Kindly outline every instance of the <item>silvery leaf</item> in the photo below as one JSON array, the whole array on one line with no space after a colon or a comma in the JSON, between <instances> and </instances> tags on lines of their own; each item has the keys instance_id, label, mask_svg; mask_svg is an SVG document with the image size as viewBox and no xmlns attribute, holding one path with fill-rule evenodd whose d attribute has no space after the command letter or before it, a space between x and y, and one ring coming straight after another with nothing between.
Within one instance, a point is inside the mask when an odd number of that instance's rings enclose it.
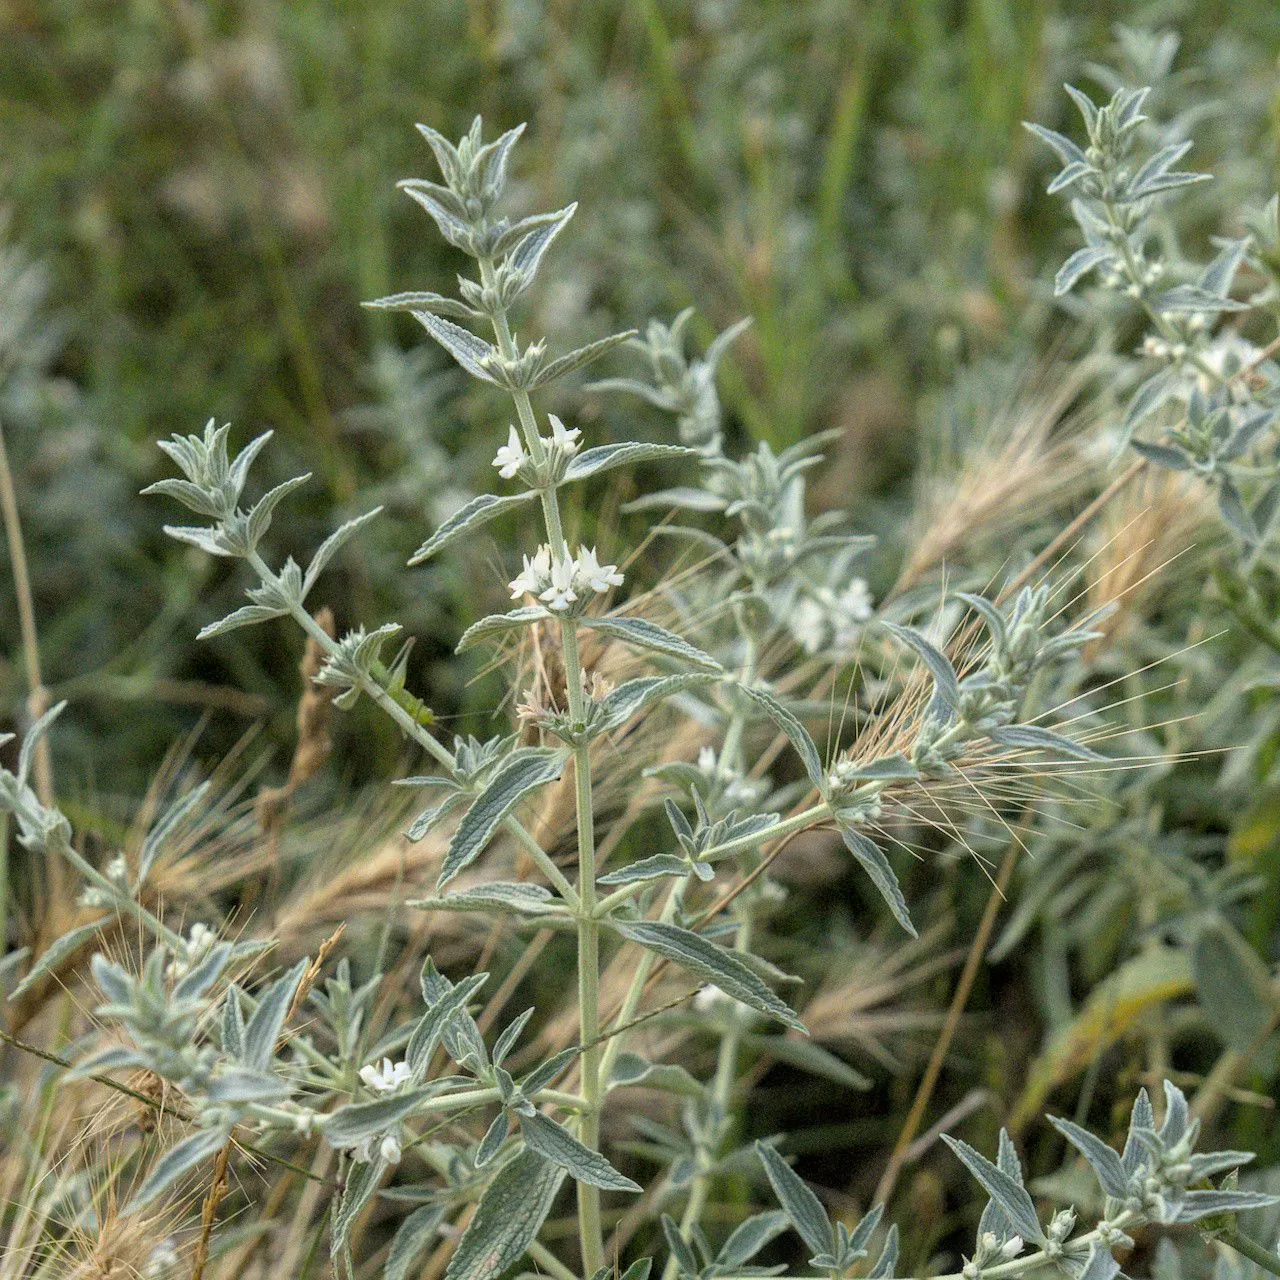
<instances>
[{"instance_id":1,"label":"silvery leaf","mask_svg":"<svg viewBox=\"0 0 1280 1280\"><path fill-rule=\"evenodd\" d=\"M560 778L567 756L562 752L537 750L517 751L500 767L486 787L477 797L456 829L445 856L437 882L437 891L441 889L483 852L499 827L528 794Z\"/></svg>"},{"instance_id":2,"label":"silvery leaf","mask_svg":"<svg viewBox=\"0 0 1280 1280\"><path fill-rule=\"evenodd\" d=\"M537 495L535 490L523 493L505 496L482 494L468 502L440 526L436 531L414 554L408 563L411 567L421 564L457 537L496 518L506 512L527 502Z\"/></svg>"},{"instance_id":3,"label":"silvery leaf","mask_svg":"<svg viewBox=\"0 0 1280 1280\"><path fill-rule=\"evenodd\" d=\"M639 648L648 650L691 663L706 670L719 672L723 669L715 659L679 636L654 623L641 618L621 616L601 617L585 616L578 621L580 625Z\"/></svg>"},{"instance_id":4,"label":"silvery leaf","mask_svg":"<svg viewBox=\"0 0 1280 1280\"><path fill-rule=\"evenodd\" d=\"M428 311L413 311L413 315L427 331L466 371L479 380L492 385L499 385L485 367L484 362L492 360L498 355L497 349L468 330Z\"/></svg>"},{"instance_id":5,"label":"silvery leaf","mask_svg":"<svg viewBox=\"0 0 1280 1280\"><path fill-rule=\"evenodd\" d=\"M551 1208L564 1177L563 1169L545 1160L536 1152L526 1148L502 1168L482 1196L476 1211L466 1228L445 1273L445 1280L497 1280L522 1257L537 1235Z\"/></svg>"},{"instance_id":6,"label":"silvery leaf","mask_svg":"<svg viewBox=\"0 0 1280 1280\"><path fill-rule=\"evenodd\" d=\"M200 1131L183 1140L164 1154L153 1166L149 1175L143 1184L134 1194L123 1212L124 1216L132 1215L155 1200L186 1172L221 1148L227 1142L227 1135L218 1128Z\"/></svg>"},{"instance_id":7,"label":"silvery leaf","mask_svg":"<svg viewBox=\"0 0 1280 1280\"><path fill-rule=\"evenodd\" d=\"M901 641L910 647L922 658L932 675L937 697L952 712L958 707L960 696L957 675L949 659L921 634L914 629L883 620L884 626Z\"/></svg>"},{"instance_id":8,"label":"silvery leaf","mask_svg":"<svg viewBox=\"0 0 1280 1280\"><path fill-rule=\"evenodd\" d=\"M737 956L696 933L673 924L656 921L621 922L614 921L610 924L622 936L676 963L717 987L736 1000L798 1031L807 1031L796 1014L749 968Z\"/></svg>"},{"instance_id":9,"label":"silvery leaf","mask_svg":"<svg viewBox=\"0 0 1280 1280\"><path fill-rule=\"evenodd\" d=\"M1030 1196L1020 1183L964 1142L943 1133L942 1139L980 1183L1005 1214L1014 1230L1025 1240L1043 1244L1046 1239Z\"/></svg>"},{"instance_id":10,"label":"silvery leaf","mask_svg":"<svg viewBox=\"0 0 1280 1280\"><path fill-rule=\"evenodd\" d=\"M893 914L893 918L914 938L919 936L911 919L911 915L896 874L877 842L837 816L836 823L845 842L845 846L858 861Z\"/></svg>"},{"instance_id":11,"label":"silvery leaf","mask_svg":"<svg viewBox=\"0 0 1280 1280\"><path fill-rule=\"evenodd\" d=\"M444 1217L445 1209L444 1205L428 1204L420 1207L408 1215L397 1230L391 1244L383 1274L383 1280L408 1280L417 1273L417 1264L435 1236L438 1228Z\"/></svg>"},{"instance_id":12,"label":"silvery leaf","mask_svg":"<svg viewBox=\"0 0 1280 1280\"><path fill-rule=\"evenodd\" d=\"M263 994L245 1029L243 1061L245 1065L261 1070L266 1069L271 1061L292 1000L310 961L304 958L282 977L270 985Z\"/></svg>"},{"instance_id":13,"label":"silvery leaf","mask_svg":"<svg viewBox=\"0 0 1280 1280\"><path fill-rule=\"evenodd\" d=\"M574 1180L608 1190L639 1192L643 1189L632 1180L619 1173L603 1155L588 1148L567 1132L563 1127L542 1114L536 1112L532 1115L520 1117L520 1126L526 1145L552 1163L564 1168Z\"/></svg>"},{"instance_id":14,"label":"silvery leaf","mask_svg":"<svg viewBox=\"0 0 1280 1280\"><path fill-rule=\"evenodd\" d=\"M486 616L470 626L459 640L455 651L460 653L472 647L483 639L517 629L530 626L552 616L548 610L538 604L515 609L503 614Z\"/></svg>"},{"instance_id":15,"label":"silvery leaf","mask_svg":"<svg viewBox=\"0 0 1280 1280\"><path fill-rule=\"evenodd\" d=\"M788 738L799 754L807 775L816 789L825 790L826 778L819 752L810 735L798 719L771 693L761 688L739 685L740 691L759 707Z\"/></svg>"},{"instance_id":16,"label":"silvery leaf","mask_svg":"<svg viewBox=\"0 0 1280 1280\"><path fill-rule=\"evenodd\" d=\"M87 943L98 936L102 930L113 922L114 916L107 916L76 928L58 938L48 946L22 980L9 995L9 999L16 999L27 991L47 973L56 970Z\"/></svg>"},{"instance_id":17,"label":"silvery leaf","mask_svg":"<svg viewBox=\"0 0 1280 1280\"><path fill-rule=\"evenodd\" d=\"M639 442L628 442L619 444L600 446L588 449L574 457L569 463L564 478L568 481L578 480L625 465L649 461L699 456L697 450L681 446Z\"/></svg>"},{"instance_id":18,"label":"silvery leaf","mask_svg":"<svg viewBox=\"0 0 1280 1280\"><path fill-rule=\"evenodd\" d=\"M1119 1155L1103 1141L1080 1126L1066 1119L1050 1116L1049 1121L1083 1156L1097 1177L1102 1189L1108 1195L1122 1200L1128 1193L1129 1179Z\"/></svg>"},{"instance_id":19,"label":"silvery leaf","mask_svg":"<svg viewBox=\"0 0 1280 1280\"><path fill-rule=\"evenodd\" d=\"M768 1144L756 1142L755 1149L777 1198L792 1225L814 1255L830 1254L835 1248L835 1234L829 1216L812 1190L791 1168L776 1150Z\"/></svg>"},{"instance_id":20,"label":"silvery leaf","mask_svg":"<svg viewBox=\"0 0 1280 1280\"><path fill-rule=\"evenodd\" d=\"M590 364L634 335L636 331L632 330L611 335L573 351L549 363L539 370L531 385L530 389L546 385L573 371Z\"/></svg>"},{"instance_id":21,"label":"silvery leaf","mask_svg":"<svg viewBox=\"0 0 1280 1280\"><path fill-rule=\"evenodd\" d=\"M301 592L303 599L309 593L315 582L338 550L366 524L380 514L383 508L379 506L346 522L325 539L314 555L306 571Z\"/></svg>"}]
</instances>

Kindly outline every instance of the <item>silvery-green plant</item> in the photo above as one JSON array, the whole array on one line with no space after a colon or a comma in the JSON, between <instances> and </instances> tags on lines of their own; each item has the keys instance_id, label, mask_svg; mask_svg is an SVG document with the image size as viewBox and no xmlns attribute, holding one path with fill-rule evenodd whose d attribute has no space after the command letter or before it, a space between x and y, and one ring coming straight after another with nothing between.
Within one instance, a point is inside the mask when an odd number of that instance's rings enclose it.
<instances>
[{"instance_id":1,"label":"silvery-green plant","mask_svg":"<svg viewBox=\"0 0 1280 1280\"><path fill-rule=\"evenodd\" d=\"M1278 240L1275 196L1252 219L1252 234L1218 239L1216 255L1207 264L1186 258L1167 216L1169 203L1180 193L1209 180L1211 175L1177 168L1194 146L1180 119L1163 128L1144 112L1152 88L1119 86L1103 105L1071 85L1066 86L1086 126L1084 145L1037 123L1026 126L1053 149L1063 164L1047 191L1071 194L1071 210L1085 242L1058 271L1053 290L1061 298L1090 277L1137 310L1146 330L1139 350L1144 377L1131 396L1120 427L1120 440L1153 466L1194 474L1214 489L1222 517L1253 557L1273 531L1280 491L1276 475L1274 429L1280 410L1280 378L1270 348L1259 349L1240 334L1240 320L1272 306L1275 295L1274 254ZM1245 294L1237 278L1246 266L1255 287ZM1155 428L1151 439L1136 438L1136 431Z\"/></svg>"},{"instance_id":2,"label":"silvery-green plant","mask_svg":"<svg viewBox=\"0 0 1280 1280\"><path fill-rule=\"evenodd\" d=\"M634 340L625 332L554 358L541 338L520 346L510 317L574 209L510 220L502 211L508 161L520 129L485 144L478 121L458 145L423 127L444 180L402 183L450 243L477 263L455 297L419 291L372 304L409 312L473 379L510 394L516 422L494 433L494 466L505 490L469 500L425 541L409 563L422 564L502 515L540 510L543 531L511 567L511 607L469 627L457 648L537 634L558 641L565 686L524 714L535 744L516 734L440 741L428 706L408 689L407 645L388 652L400 629L389 622L331 637L307 607L321 574L378 510L343 523L308 562L271 566L260 549L278 508L307 478L291 479L248 501L251 466L270 433L233 452L228 425L162 443L181 473L147 490L187 506L203 523L167 527L172 537L249 569L248 604L204 629L201 636L292 618L324 657L315 681L345 710L368 698L433 766L400 782L433 795L407 832L412 841L447 834L434 894L413 904L429 912L477 912L572 935L576 943L577 1041L556 1054L531 1053L530 1008L489 1037L473 1012L487 972L450 980L428 958L419 975L420 1010L411 1021L368 1034L383 972L357 983L346 960L324 979L303 960L265 984L248 977L260 944L228 941L202 920L175 931L146 898L148 872L204 799L200 788L176 796L153 823L134 865L118 856L102 872L76 848L70 821L29 785L32 752L61 706L27 733L16 773L0 769L0 809L14 815L22 844L67 859L86 879L84 906L102 914L48 948L24 980L28 984L125 915L148 940L137 972L99 953L91 967L103 1000L96 1013L126 1039L78 1062L80 1075L141 1068L180 1089L194 1129L158 1160L134 1196L135 1208L155 1201L196 1165L248 1135L272 1154L320 1140L339 1158L330 1236L335 1267L353 1270L352 1229L385 1180L406 1164L401 1198L417 1202L391 1241L385 1274L402 1280L448 1218L473 1205L446 1272L448 1280L493 1280L528 1257L557 1276L604 1280L622 1262L606 1255L601 1193L634 1196L644 1189L601 1142L601 1113L614 1094L643 1083L685 1096L679 1128L647 1123L647 1145L663 1162L654 1198L684 1202L679 1220L662 1212L665 1278L776 1275L756 1258L789 1224L823 1275L843 1278L876 1252L869 1274L887 1280L897 1271L898 1237L876 1207L855 1226L835 1222L771 1144L742 1144L732 1114L744 1045L805 1031L801 1016L774 990L788 978L760 953L770 908L783 891L766 873L787 838L833 826L903 929L914 932L905 893L876 834L896 795L995 764L1032 773L1036 758L1087 764L1099 757L1075 737L1037 722L1035 690L1098 633L1093 615L1059 626L1048 588L1026 588L1007 601L961 592L925 627L877 615L855 564L872 542L806 510L804 484L822 441L728 457L713 372L740 325L692 362L683 354L684 317L641 342L654 382L609 379L595 389L634 391L675 416L679 445L628 441L583 447L582 430L538 409L530 394ZM961 1142L952 1147L992 1199L962 1279L1015 1277L1053 1265L1080 1280L1112 1280L1136 1226L1195 1222L1273 1203L1269 1196L1200 1184L1249 1161L1243 1151L1198 1156L1183 1094L1168 1085L1162 1126L1140 1093L1123 1156L1078 1126L1057 1122L1094 1171L1106 1196L1104 1216L1079 1233L1069 1211L1042 1225L1007 1137L994 1164ZM667 627L629 607L603 609L627 582L611 556L566 536L563 493L619 467L679 462L697 481L632 504L724 518L723 533L661 525L709 554L692 585L673 578L652 594L676 621ZM706 738L695 756L653 769L653 782L685 790L687 805L657 786L650 808L666 822L655 851L608 868L598 847L594 751L660 702L681 708ZM804 722L813 709L791 693L777 658L833 650L836 669L848 667L870 645L879 705L906 705L892 749L854 741L824 756ZM718 1051L709 1082L626 1048L659 965L688 974ZM706 1213L715 1179L736 1169L769 1184L782 1209L755 1214L713 1246ZM576 866L567 872L524 817L526 804L569 773L573 782ZM575 1182L579 1255L565 1260L539 1236L566 1179ZM608 686L581 659L586 638L637 654L655 670ZM500 837L510 840L540 877L486 880L479 860ZM634 957L616 1009L601 999L601 944ZM761 730L790 744L798 764L789 781L758 768ZM826 1051L789 1040L802 1067L849 1084L857 1074ZM1122 103L1101 139L1127 129L1136 108ZM645 1280L652 1259L640 1258L624 1274ZM898 673L903 646L922 666ZM1112 191L1100 152L1098 191Z\"/></svg>"}]
</instances>

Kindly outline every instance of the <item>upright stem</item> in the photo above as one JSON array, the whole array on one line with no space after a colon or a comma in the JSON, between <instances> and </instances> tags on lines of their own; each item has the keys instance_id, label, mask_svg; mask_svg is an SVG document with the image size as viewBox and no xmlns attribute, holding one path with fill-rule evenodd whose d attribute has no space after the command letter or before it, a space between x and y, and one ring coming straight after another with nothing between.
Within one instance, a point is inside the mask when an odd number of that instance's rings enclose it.
<instances>
[{"instance_id":1,"label":"upright stem","mask_svg":"<svg viewBox=\"0 0 1280 1280\"><path fill-rule=\"evenodd\" d=\"M739 1053L744 1026L742 1008L734 1003L728 1012L729 1024L721 1040L712 1090L712 1122L717 1122L728 1113L737 1076ZM711 1187L711 1173L716 1153L704 1148L698 1151L699 1170L691 1185L689 1197L680 1222L680 1234L686 1241L691 1238L693 1229L703 1217ZM752 922L749 915L743 915L734 949L741 953L750 950ZM661 1280L675 1280L678 1270L678 1261L673 1254L668 1256Z\"/></svg>"},{"instance_id":2,"label":"upright stem","mask_svg":"<svg viewBox=\"0 0 1280 1280\"><path fill-rule=\"evenodd\" d=\"M577 902L578 981L580 1043L586 1045L581 1058L581 1102L579 1116L579 1140L593 1151L599 1149L602 1050L599 1044L599 926L596 916L596 859L591 768L588 746L580 745L573 750L578 857ZM599 1188L579 1181L577 1188L579 1228L584 1275L591 1277L605 1264ZM585 723L584 691L575 617L564 617L560 622L567 702L572 723L578 728ZM540 493L552 558L560 562L570 557L554 485L547 485ZM544 460L545 451L530 398L526 390L512 391L524 441L535 464ZM491 316L498 348L504 359L514 360L518 354L504 310ZM482 283L489 286L495 277L491 260L479 259Z\"/></svg>"}]
</instances>

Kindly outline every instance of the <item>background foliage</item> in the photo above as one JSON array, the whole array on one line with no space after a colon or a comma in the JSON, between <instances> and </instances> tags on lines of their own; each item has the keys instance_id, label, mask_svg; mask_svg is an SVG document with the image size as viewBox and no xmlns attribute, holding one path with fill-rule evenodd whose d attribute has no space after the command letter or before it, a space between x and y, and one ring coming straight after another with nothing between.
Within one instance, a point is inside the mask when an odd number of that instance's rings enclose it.
<instances>
[{"instance_id":1,"label":"background foliage","mask_svg":"<svg viewBox=\"0 0 1280 1280\"><path fill-rule=\"evenodd\" d=\"M372 956L398 879L369 871L399 814L374 786L402 757L399 737L366 707L334 723L335 755L303 788L287 837L264 855L251 812L259 787L286 781L297 734L300 644L284 626L194 643L195 632L240 603L234 573L165 539L138 489L166 472L152 442L217 417L246 436L274 427L263 484L309 470L316 478L267 538L272 563L306 556L336 524L379 501L390 510L333 569L324 590L341 626L394 616L416 637L411 679L453 732L490 734L494 676L450 658L459 634L506 596L494 540L409 574L400 568L429 530L487 481L507 411L400 317L358 305L401 288L438 288L464 265L393 187L397 177L431 170L414 119L457 138L479 111L492 132L528 119L513 194L530 209L581 202L527 321L562 349L695 303L696 348L745 314L755 322L720 365L729 436L784 448L823 428L839 431L813 498L884 538L866 570L876 599L917 578L914 555L956 512L947 506L989 444L1021 489L972 494L964 561L980 579L1048 540L1107 461L1041 452L1022 472L1005 442L1074 410L1103 439L1128 388L1094 376L1141 337L1131 320L1052 293L1052 274L1080 239L1044 186L1055 169L1020 120L1080 133L1060 85L1103 60L1143 83L1158 49L1115 28L1176 29L1182 43L1159 108L1191 113L1195 167L1216 176L1180 208L1178 232L1203 252L1280 181L1280 13L1272 3L750 2L184 3L17 2L0 32L0 199L6 207L0 402L29 547L47 688L76 705L54 739L66 810L104 842L124 837L166 752L218 771L224 877L208 853L167 891L247 914L269 877L289 962L343 917ZM1045 1107L1122 1126L1136 1086L1172 1069L1187 1084L1247 1050L1214 1108L1224 1142L1280 1161L1274 1114L1277 1044L1239 1030L1256 1012L1239 990L1274 991L1280 934L1280 808L1277 580L1267 559L1243 582L1221 576L1223 533L1193 501L1150 482L1087 547L1140 599L1116 623L1112 695L1154 762L1137 778L1096 780L1105 803L1040 823L1010 881L994 944L929 1113L964 1117L973 1143L991 1151L1000 1119L1026 1126ZM826 1038L875 1082L861 1093L772 1065L755 1092L750 1137L786 1130L808 1176L865 1209L902 1123L989 895L967 847L993 835L977 818L959 841L933 831L925 859L901 867L924 939L905 948L867 919L871 896L819 846L798 850L783 918L787 965L803 973L830 1019ZM910 1244L917 1267L943 1248L973 1198L936 1144L912 1157L896 1195L925 1233ZM25 728L25 686L11 582L0 573L0 727ZM639 401L593 396L573 419L598 440L659 433L662 419ZM1028 1160L1044 1191L1077 1190L1059 1138L1036 1129ZM599 528L644 532L621 487L604 507L571 509L569 522L587 544ZM39 942L39 889L19 855L12 859L14 941ZM317 849L327 873L350 872L337 908L316 885ZM545 973L528 981L532 1001L557 1002Z\"/></svg>"}]
</instances>

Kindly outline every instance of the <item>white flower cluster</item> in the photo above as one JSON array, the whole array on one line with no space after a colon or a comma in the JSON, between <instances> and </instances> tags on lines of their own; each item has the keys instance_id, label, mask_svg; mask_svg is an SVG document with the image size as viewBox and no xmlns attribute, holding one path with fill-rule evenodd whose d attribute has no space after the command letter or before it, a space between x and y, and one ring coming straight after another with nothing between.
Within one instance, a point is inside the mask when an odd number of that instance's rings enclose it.
<instances>
[{"instance_id":1,"label":"white flower cluster","mask_svg":"<svg viewBox=\"0 0 1280 1280\"><path fill-rule=\"evenodd\" d=\"M577 558L570 556L554 560L550 547L544 544L532 557L524 556L522 572L510 582L511 598L516 601L525 595L533 595L554 611L565 612L592 592L599 594L623 583L623 576L613 564L601 565L595 548L580 547Z\"/></svg>"},{"instance_id":2,"label":"white flower cluster","mask_svg":"<svg viewBox=\"0 0 1280 1280\"><path fill-rule=\"evenodd\" d=\"M790 615L790 626L794 637L807 653L814 654L828 647L844 652L855 646L863 626L873 617L873 602L866 581L855 577L839 595L827 588L819 589L796 604Z\"/></svg>"},{"instance_id":3,"label":"white flower cluster","mask_svg":"<svg viewBox=\"0 0 1280 1280\"><path fill-rule=\"evenodd\" d=\"M360 1069L359 1077L370 1089L380 1093L391 1093L396 1091L411 1079L412 1073L408 1063L404 1061L393 1062L385 1056L379 1065L367 1064Z\"/></svg>"},{"instance_id":4,"label":"white flower cluster","mask_svg":"<svg viewBox=\"0 0 1280 1280\"><path fill-rule=\"evenodd\" d=\"M543 444L552 462L553 471L557 463L566 461L578 452L581 433L579 429L566 429L562 421L556 415L547 414L552 430L552 437L543 440ZM531 461L517 428L510 425L507 443L498 449L492 464L504 479L513 478Z\"/></svg>"}]
</instances>

